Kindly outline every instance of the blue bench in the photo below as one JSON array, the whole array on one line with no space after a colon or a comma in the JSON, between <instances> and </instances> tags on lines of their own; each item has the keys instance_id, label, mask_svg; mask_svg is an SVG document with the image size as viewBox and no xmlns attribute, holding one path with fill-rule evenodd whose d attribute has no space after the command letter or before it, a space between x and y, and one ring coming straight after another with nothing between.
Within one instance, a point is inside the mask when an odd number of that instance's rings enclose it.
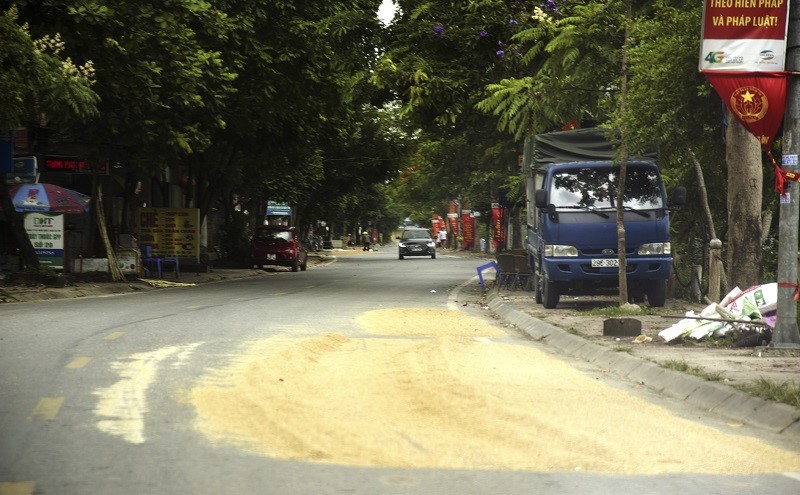
<instances>
[{"instance_id":1,"label":"blue bench","mask_svg":"<svg viewBox=\"0 0 800 495\"><path fill-rule=\"evenodd\" d=\"M163 265L171 263L173 264L175 277L177 280L180 276L180 262L178 257L149 257L141 259L142 266L148 275L152 272L147 267L147 263L152 263L155 267L155 271L159 279L163 278Z\"/></svg>"}]
</instances>

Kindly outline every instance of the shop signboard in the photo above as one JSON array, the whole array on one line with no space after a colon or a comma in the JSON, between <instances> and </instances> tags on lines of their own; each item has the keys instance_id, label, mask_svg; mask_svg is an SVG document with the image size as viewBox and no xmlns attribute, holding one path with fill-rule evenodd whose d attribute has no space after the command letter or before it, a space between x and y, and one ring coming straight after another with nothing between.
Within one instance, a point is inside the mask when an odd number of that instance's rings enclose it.
<instances>
[{"instance_id":1,"label":"shop signboard","mask_svg":"<svg viewBox=\"0 0 800 495\"><path fill-rule=\"evenodd\" d=\"M153 257L166 257L199 260L200 250L199 242L200 234L199 209L193 208L141 208L137 217L137 228L140 247L149 246Z\"/></svg>"},{"instance_id":2,"label":"shop signboard","mask_svg":"<svg viewBox=\"0 0 800 495\"><path fill-rule=\"evenodd\" d=\"M25 229L39 260L41 266L60 270L64 270L64 217L63 213L39 212L27 212L24 221Z\"/></svg>"}]
</instances>

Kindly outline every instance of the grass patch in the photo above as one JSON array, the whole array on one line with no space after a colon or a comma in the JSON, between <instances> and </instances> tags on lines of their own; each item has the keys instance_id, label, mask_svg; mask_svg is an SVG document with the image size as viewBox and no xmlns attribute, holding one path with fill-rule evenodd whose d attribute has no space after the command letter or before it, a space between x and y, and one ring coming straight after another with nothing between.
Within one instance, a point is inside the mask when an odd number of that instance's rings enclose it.
<instances>
[{"instance_id":1,"label":"grass patch","mask_svg":"<svg viewBox=\"0 0 800 495\"><path fill-rule=\"evenodd\" d=\"M689 365L686 361L670 360L658 362L661 367L693 375L704 379L708 381L721 381L723 378L722 374L708 372L698 367Z\"/></svg>"},{"instance_id":2,"label":"grass patch","mask_svg":"<svg viewBox=\"0 0 800 495\"><path fill-rule=\"evenodd\" d=\"M794 406L800 408L800 385L793 382L777 382L763 378L761 378L757 381L750 384L743 384L735 385L736 388L755 396L769 400Z\"/></svg>"},{"instance_id":3,"label":"grass patch","mask_svg":"<svg viewBox=\"0 0 800 495\"><path fill-rule=\"evenodd\" d=\"M636 316L658 314L655 313L647 307L641 307L637 310L636 308L616 306L607 306L603 307L598 307L579 312L583 315L588 316L615 317Z\"/></svg>"},{"instance_id":4,"label":"grass patch","mask_svg":"<svg viewBox=\"0 0 800 495\"><path fill-rule=\"evenodd\" d=\"M616 352L631 353L632 349L632 346L622 345L618 345L620 346L615 346L611 349Z\"/></svg>"}]
</instances>

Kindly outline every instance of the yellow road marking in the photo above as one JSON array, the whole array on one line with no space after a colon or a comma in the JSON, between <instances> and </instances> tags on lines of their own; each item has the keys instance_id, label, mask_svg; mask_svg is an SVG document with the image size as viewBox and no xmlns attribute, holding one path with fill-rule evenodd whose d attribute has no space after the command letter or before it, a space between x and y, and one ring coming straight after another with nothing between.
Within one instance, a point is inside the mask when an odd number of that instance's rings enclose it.
<instances>
[{"instance_id":1,"label":"yellow road marking","mask_svg":"<svg viewBox=\"0 0 800 495\"><path fill-rule=\"evenodd\" d=\"M23 482L0 482L0 495L33 495L35 488L35 483L31 481L25 481Z\"/></svg>"},{"instance_id":2,"label":"yellow road marking","mask_svg":"<svg viewBox=\"0 0 800 495\"><path fill-rule=\"evenodd\" d=\"M71 369L78 369L82 368L92 360L88 357L77 357L66 366L66 368Z\"/></svg>"},{"instance_id":3,"label":"yellow road marking","mask_svg":"<svg viewBox=\"0 0 800 495\"><path fill-rule=\"evenodd\" d=\"M104 340L113 340L117 339L121 337L126 333L124 332L114 332L109 334L104 337L103 336Z\"/></svg>"},{"instance_id":4,"label":"yellow road marking","mask_svg":"<svg viewBox=\"0 0 800 495\"><path fill-rule=\"evenodd\" d=\"M30 420L39 419L47 421L52 421L57 414L64 400L64 397L45 397L40 400L27 419Z\"/></svg>"}]
</instances>

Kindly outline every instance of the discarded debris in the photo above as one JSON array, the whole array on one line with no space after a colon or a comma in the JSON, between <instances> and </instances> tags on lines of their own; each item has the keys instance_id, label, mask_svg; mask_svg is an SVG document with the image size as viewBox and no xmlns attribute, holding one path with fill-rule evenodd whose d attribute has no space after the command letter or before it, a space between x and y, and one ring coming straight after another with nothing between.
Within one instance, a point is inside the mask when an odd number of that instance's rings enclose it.
<instances>
[{"instance_id":1,"label":"discarded debris","mask_svg":"<svg viewBox=\"0 0 800 495\"><path fill-rule=\"evenodd\" d=\"M192 283L185 283L173 282L164 280L148 279L140 279L139 280L152 286L157 288L170 287L179 287L194 286L198 284Z\"/></svg>"},{"instance_id":2,"label":"discarded debris","mask_svg":"<svg viewBox=\"0 0 800 495\"><path fill-rule=\"evenodd\" d=\"M774 316L777 308L777 282L751 287L744 291L737 287L727 294L720 303L710 304L698 314L693 311L687 312L679 322L661 331L658 335L667 342L688 336L698 341L709 337L722 337L732 332L747 333L748 342L768 342L771 338L771 331L775 324Z\"/></svg>"}]
</instances>

